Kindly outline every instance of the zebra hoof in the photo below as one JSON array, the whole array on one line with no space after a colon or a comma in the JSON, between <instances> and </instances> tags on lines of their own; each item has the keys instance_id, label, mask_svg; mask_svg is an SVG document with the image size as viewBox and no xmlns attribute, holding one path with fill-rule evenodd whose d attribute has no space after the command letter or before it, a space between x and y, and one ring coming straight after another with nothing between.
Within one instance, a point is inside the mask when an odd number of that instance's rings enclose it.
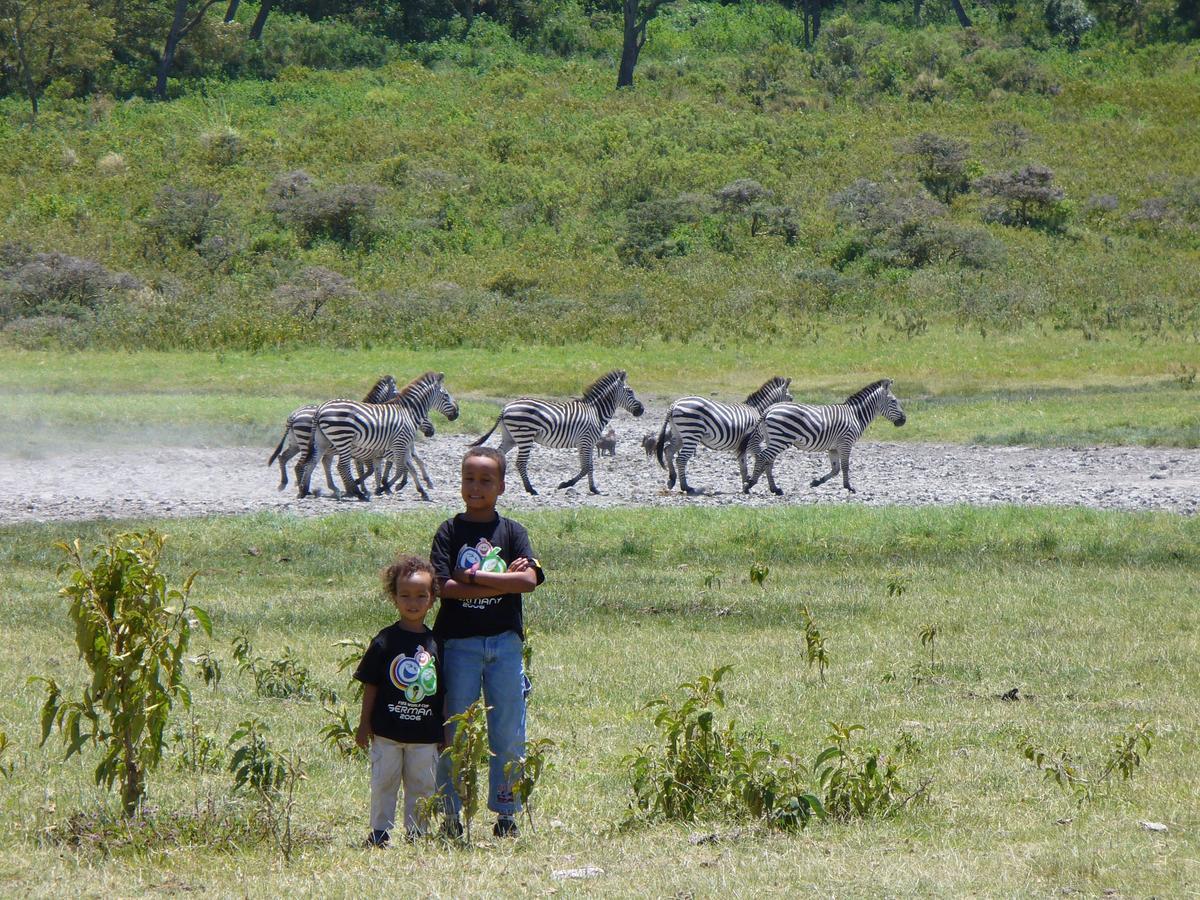
<instances>
[{"instance_id":1,"label":"zebra hoof","mask_svg":"<svg viewBox=\"0 0 1200 900\"><path fill-rule=\"evenodd\" d=\"M778 496L783 496L785 492L781 489L776 487L771 489L772 493Z\"/></svg>"},{"instance_id":2,"label":"zebra hoof","mask_svg":"<svg viewBox=\"0 0 1200 900\"><path fill-rule=\"evenodd\" d=\"M823 483L822 479L815 479L810 482L810 487L814 488L819 486Z\"/></svg>"},{"instance_id":3,"label":"zebra hoof","mask_svg":"<svg viewBox=\"0 0 1200 900\"><path fill-rule=\"evenodd\" d=\"M848 492L853 493L857 493L856 489L846 484L845 488Z\"/></svg>"},{"instance_id":4,"label":"zebra hoof","mask_svg":"<svg viewBox=\"0 0 1200 900\"><path fill-rule=\"evenodd\" d=\"M687 496L695 496L700 495L704 492L700 489L692 488L693 487L688 487L683 490Z\"/></svg>"}]
</instances>

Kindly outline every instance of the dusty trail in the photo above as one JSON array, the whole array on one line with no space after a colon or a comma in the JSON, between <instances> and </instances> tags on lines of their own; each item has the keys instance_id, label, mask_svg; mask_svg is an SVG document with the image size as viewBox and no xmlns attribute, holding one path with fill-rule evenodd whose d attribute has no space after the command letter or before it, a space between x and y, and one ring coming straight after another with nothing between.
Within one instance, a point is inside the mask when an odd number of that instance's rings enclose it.
<instances>
[{"instance_id":1,"label":"dusty trail","mask_svg":"<svg viewBox=\"0 0 1200 900\"><path fill-rule=\"evenodd\" d=\"M861 441L852 458L852 480L859 493L848 495L836 480L811 490L807 482L827 469L826 456L788 451L776 465L777 478L787 495L777 499L760 483L749 497L742 494L733 457L703 449L689 468L691 484L708 490L704 496L690 498L664 492L665 474L641 450L640 437L662 422L662 410L651 410L639 421L621 413L614 423L619 439L616 456L597 458L597 482L604 495L592 497L584 484L561 492L554 485L578 471L577 453L536 448L529 469L540 496L526 496L513 472L504 504L510 509L651 506L655 507L858 503L871 506L971 504L1074 505L1105 509L1160 510L1192 515L1200 511L1200 450L1129 448L1042 449ZM147 448L99 447L66 456L0 459L0 523L244 514L264 509L309 516L368 506L357 501L336 502L328 496L299 501L292 486L278 493L278 469L264 465L271 447ZM436 483L427 506L409 486L399 497L376 498L369 506L379 511L457 506L456 471L469 435L438 435L418 447ZM875 423L867 437L886 437L891 428Z\"/></svg>"}]
</instances>

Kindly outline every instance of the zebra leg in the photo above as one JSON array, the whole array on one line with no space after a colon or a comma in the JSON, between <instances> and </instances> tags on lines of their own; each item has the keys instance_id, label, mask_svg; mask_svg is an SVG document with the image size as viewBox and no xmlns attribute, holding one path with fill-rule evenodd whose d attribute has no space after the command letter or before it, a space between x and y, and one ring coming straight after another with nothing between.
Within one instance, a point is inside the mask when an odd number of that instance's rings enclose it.
<instances>
[{"instance_id":1,"label":"zebra leg","mask_svg":"<svg viewBox=\"0 0 1200 900\"><path fill-rule=\"evenodd\" d=\"M300 453L300 450L289 447L278 458L279 467L281 475L281 481L278 487L279 492L283 490L288 486L287 464L293 457Z\"/></svg>"},{"instance_id":2,"label":"zebra leg","mask_svg":"<svg viewBox=\"0 0 1200 900\"><path fill-rule=\"evenodd\" d=\"M406 477L410 474L415 488L419 494L422 501L429 502L430 498L422 484L413 462L411 448L407 446L402 453L397 452L394 456L396 470L405 472Z\"/></svg>"},{"instance_id":3,"label":"zebra leg","mask_svg":"<svg viewBox=\"0 0 1200 900\"><path fill-rule=\"evenodd\" d=\"M427 487L432 488L434 487L434 483L430 477L423 461L414 451L412 454L412 459L420 471L421 475L425 480Z\"/></svg>"},{"instance_id":4,"label":"zebra leg","mask_svg":"<svg viewBox=\"0 0 1200 900\"><path fill-rule=\"evenodd\" d=\"M532 445L526 445L521 447L518 451L516 462L516 468L522 480L525 490L531 495L537 495L538 493L534 488L528 476L528 463L530 456ZM502 451L505 442L510 440L506 431L501 445Z\"/></svg>"},{"instance_id":5,"label":"zebra leg","mask_svg":"<svg viewBox=\"0 0 1200 900\"><path fill-rule=\"evenodd\" d=\"M773 458L767 466L766 471L768 486L771 492L777 496L781 496L785 493L775 482L773 469L775 460Z\"/></svg>"},{"instance_id":6,"label":"zebra leg","mask_svg":"<svg viewBox=\"0 0 1200 900\"><path fill-rule=\"evenodd\" d=\"M810 483L810 487L817 487L823 484L838 473L840 469L838 450L829 450L828 455L832 469L824 476L814 479Z\"/></svg>"},{"instance_id":7,"label":"zebra leg","mask_svg":"<svg viewBox=\"0 0 1200 900\"><path fill-rule=\"evenodd\" d=\"M558 486L559 489L570 487L576 484L585 473L588 477L589 488L592 493L599 493L595 486L592 470L593 462L593 446L585 441L579 446L580 470L574 477L561 482Z\"/></svg>"},{"instance_id":8,"label":"zebra leg","mask_svg":"<svg viewBox=\"0 0 1200 900\"><path fill-rule=\"evenodd\" d=\"M683 439L681 448L676 456L676 464L678 473L680 489L689 496L700 494L702 492L688 485L686 475L686 469L690 460L695 454L698 445L694 439Z\"/></svg>"},{"instance_id":9,"label":"zebra leg","mask_svg":"<svg viewBox=\"0 0 1200 900\"><path fill-rule=\"evenodd\" d=\"M321 462L324 469L326 483L335 499L340 499L342 495L334 480L332 470L334 450L331 446L321 453Z\"/></svg>"},{"instance_id":10,"label":"zebra leg","mask_svg":"<svg viewBox=\"0 0 1200 900\"><path fill-rule=\"evenodd\" d=\"M850 452L850 448L845 448L841 455L841 468L843 479L843 485L846 490L852 493L856 493L856 489L851 486L849 474L850 469L849 464Z\"/></svg>"},{"instance_id":11,"label":"zebra leg","mask_svg":"<svg viewBox=\"0 0 1200 900\"><path fill-rule=\"evenodd\" d=\"M346 490L347 494L365 502L370 500L370 494L360 486L352 474L350 459L347 454L339 454L337 468Z\"/></svg>"},{"instance_id":12,"label":"zebra leg","mask_svg":"<svg viewBox=\"0 0 1200 900\"><path fill-rule=\"evenodd\" d=\"M316 423L314 423L314 430L309 444L295 468L296 480L298 488L298 497L302 499L310 496L310 489L311 477L319 459L323 458L324 454L330 450L332 445Z\"/></svg>"}]
</instances>

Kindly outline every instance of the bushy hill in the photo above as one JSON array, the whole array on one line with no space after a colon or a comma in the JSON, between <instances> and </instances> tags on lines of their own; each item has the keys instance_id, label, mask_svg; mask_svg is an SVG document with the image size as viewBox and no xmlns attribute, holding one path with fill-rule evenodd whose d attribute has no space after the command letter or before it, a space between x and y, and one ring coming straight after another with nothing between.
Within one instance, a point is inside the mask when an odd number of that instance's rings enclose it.
<instances>
[{"instance_id":1,"label":"bushy hill","mask_svg":"<svg viewBox=\"0 0 1200 900\"><path fill-rule=\"evenodd\" d=\"M1110 328L1195 334L1200 326L1200 69L1197 43L1032 48L996 32L939 25L918 30L846 16L827 18L814 51L802 49L802 20L780 7L690 4L654 20L634 90L614 91L613 48L597 45L565 57L532 51L507 28L481 18L466 36L392 48L385 63L337 71L287 64L269 78L191 78L165 104L103 95L47 101L34 127L15 96L0 103L0 311L4 342L23 346L214 347L403 344L414 346L487 345L494 341L635 343L648 337L732 343L810 335L831 317L869 317L911 334L945 318L988 331L1033 322L1095 334Z\"/></svg>"}]
</instances>

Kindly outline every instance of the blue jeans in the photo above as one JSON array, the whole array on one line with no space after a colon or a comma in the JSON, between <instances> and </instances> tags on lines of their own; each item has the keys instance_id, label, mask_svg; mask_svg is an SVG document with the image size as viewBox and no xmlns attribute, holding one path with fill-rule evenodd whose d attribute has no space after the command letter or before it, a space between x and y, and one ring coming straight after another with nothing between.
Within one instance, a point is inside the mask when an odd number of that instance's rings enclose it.
<instances>
[{"instance_id":1,"label":"blue jeans","mask_svg":"<svg viewBox=\"0 0 1200 900\"><path fill-rule=\"evenodd\" d=\"M488 808L496 813L514 815L520 808L513 795L510 778L505 775L505 765L524 756L526 719L522 642L516 631L508 631L498 635L445 640L443 650L443 671L446 683L446 718L462 713L482 694L486 706L491 707L487 714L487 730L490 751ZM443 754L438 765L438 786L447 798L447 810L451 816L458 816L462 804L451 781L449 755Z\"/></svg>"}]
</instances>

